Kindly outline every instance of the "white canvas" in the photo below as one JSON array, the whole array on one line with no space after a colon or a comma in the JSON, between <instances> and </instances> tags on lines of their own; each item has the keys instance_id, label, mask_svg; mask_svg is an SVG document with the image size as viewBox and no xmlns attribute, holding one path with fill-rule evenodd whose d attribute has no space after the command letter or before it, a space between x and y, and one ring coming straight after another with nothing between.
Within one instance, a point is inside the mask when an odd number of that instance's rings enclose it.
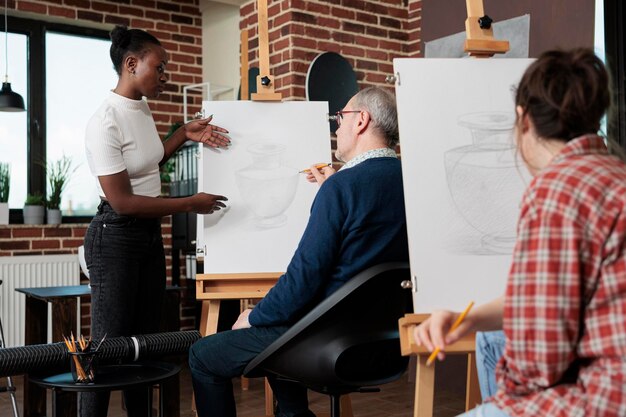
<instances>
[{"instance_id":1,"label":"white canvas","mask_svg":"<svg viewBox=\"0 0 626 417\"><path fill-rule=\"evenodd\" d=\"M214 114L214 123L229 130L232 144L228 149L215 149L205 146L201 148L199 165L199 190L228 197L227 208L214 214L198 216L198 248L205 249L204 272L208 273L284 272L295 250L309 218L310 207L319 186L306 181L306 175L298 172L313 164L331 161L331 151L327 102L293 102L205 101L202 106L206 115Z\"/></svg>"},{"instance_id":2,"label":"white canvas","mask_svg":"<svg viewBox=\"0 0 626 417\"><path fill-rule=\"evenodd\" d=\"M416 312L427 313L440 308L463 310L471 300L481 304L503 294L514 246L519 206L523 192L529 181L529 177L514 148L513 126L515 118L513 90L531 59L394 59L394 70L400 77L396 87L411 269L417 288L414 298Z\"/></svg>"}]
</instances>

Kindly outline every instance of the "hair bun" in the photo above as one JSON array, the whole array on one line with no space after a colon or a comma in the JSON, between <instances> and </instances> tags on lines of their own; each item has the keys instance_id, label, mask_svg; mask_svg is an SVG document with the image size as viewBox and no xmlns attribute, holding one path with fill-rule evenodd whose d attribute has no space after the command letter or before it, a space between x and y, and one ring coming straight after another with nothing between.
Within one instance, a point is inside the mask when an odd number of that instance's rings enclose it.
<instances>
[{"instance_id":1,"label":"hair bun","mask_svg":"<svg viewBox=\"0 0 626 417\"><path fill-rule=\"evenodd\" d=\"M118 25L111 31L110 36L113 46L118 47L124 49L129 45L131 39L131 35L129 30L124 26Z\"/></svg>"}]
</instances>

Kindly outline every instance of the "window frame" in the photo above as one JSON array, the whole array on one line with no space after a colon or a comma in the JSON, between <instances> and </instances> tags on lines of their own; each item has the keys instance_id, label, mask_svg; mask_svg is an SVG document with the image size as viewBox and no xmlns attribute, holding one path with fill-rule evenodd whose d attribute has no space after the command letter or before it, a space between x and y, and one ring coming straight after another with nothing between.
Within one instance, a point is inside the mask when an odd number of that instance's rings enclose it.
<instances>
[{"instance_id":1,"label":"window frame","mask_svg":"<svg viewBox=\"0 0 626 417\"><path fill-rule=\"evenodd\" d=\"M604 0L605 42L607 66L611 75L614 92L613 95L613 104L612 114L609 115L608 131L608 135L620 144L622 148L626 150L626 21L626 6L622 0Z\"/></svg>"},{"instance_id":2,"label":"window frame","mask_svg":"<svg viewBox=\"0 0 626 417\"><path fill-rule=\"evenodd\" d=\"M46 32L52 32L98 39L109 39L109 31L101 29L9 16L7 25L11 33L26 35L27 39L27 93L25 97L27 113L27 193L32 194L36 193L47 194L46 172L40 161L46 161L47 124L46 119ZM63 223L87 223L91 221L92 216L63 216ZM10 216L10 223L23 223L22 209L11 209ZM0 23L0 30L5 31L3 19Z\"/></svg>"}]
</instances>

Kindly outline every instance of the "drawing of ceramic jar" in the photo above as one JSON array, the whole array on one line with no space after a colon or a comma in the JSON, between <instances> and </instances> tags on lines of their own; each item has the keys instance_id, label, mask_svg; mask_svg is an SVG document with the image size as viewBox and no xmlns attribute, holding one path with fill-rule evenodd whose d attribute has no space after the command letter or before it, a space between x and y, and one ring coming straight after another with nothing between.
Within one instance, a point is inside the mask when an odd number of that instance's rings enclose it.
<instances>
[{"instance_id":1,"label":"drawing of ceramic jar","mask_svg":"<svg viewBox=\"0 0 626 417\"><path fill-rule=\"evenodd\" d=\"M458 124L469 129L471 133L472 144L451 149L444 153L447 182L455 207L467 224L480 233L482 246L492 252L510 254L515 244L517 219L519 212L519 206L525 185L522 172L525 168L517 161L513 132L515 117L512 112L482 112L462 115L458 120Z\"/></svg>"},{"instance_id":2,"label":"drawing of ceramic jar","mask_svg":"<svg viewBox=\"0 0 626 417\"><path fill-rule=\"evenodd\" d=\"M286 223L287 217L284 213L289 207L293 201L297 190L299 175L297 170L283 164L282 157L286 149L285 145L274 143L257 143L250 145L247 149L253 160L252 164L240 170L235 173L236 181L240 194L249 210L254 214L254 222L258 227L265 228L280 227Z\"/></svg>"}]
</instances>

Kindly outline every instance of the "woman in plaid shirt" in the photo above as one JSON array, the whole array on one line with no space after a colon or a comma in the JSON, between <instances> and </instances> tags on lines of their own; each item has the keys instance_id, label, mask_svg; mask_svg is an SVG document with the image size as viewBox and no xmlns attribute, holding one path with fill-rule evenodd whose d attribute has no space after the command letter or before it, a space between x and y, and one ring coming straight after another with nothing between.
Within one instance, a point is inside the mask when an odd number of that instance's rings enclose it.
<instances>
[{"instance_id":1,"label":"woman in plaid shirt","mask_svg":"<svg viewBox=\"0 0 626 417\"><path fill-rule=\"evenodd\" d=\"M517 148L533 178L523 198L518 226L518 235L505 295L471 311L456 331L446 334L459 313L447 311L436 312L415 331L415 340L430 349L452 343L465 334L479 330L503 329L506 337L506 347L496 370L498 390L486 403L469 412L466 416L551 416L626 416L626 164L609 153L603 139L596 134L610 102L609 77L602 63L590 49L577 49L569 51L547 51L528 68L519 85L516 95L516 136Z\"/></svg>"}]
</instances>

